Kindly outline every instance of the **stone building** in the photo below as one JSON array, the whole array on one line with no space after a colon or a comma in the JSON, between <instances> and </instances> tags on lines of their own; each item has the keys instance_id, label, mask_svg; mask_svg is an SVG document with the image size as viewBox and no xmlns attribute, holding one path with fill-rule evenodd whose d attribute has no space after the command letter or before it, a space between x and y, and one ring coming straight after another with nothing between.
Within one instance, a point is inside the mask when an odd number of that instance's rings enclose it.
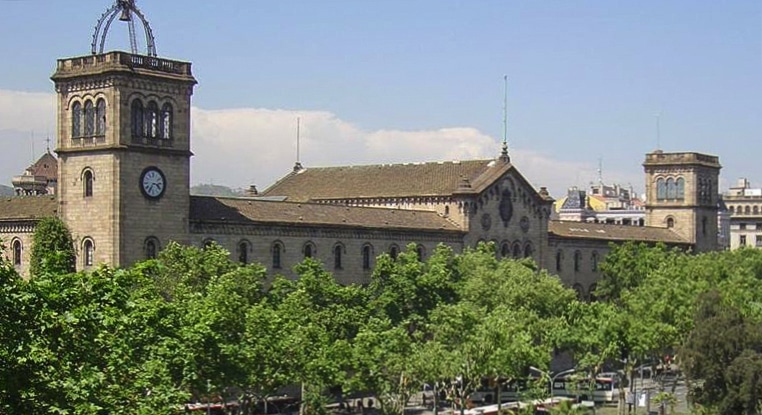
<instances>
[{"instance_id":1,"label":"stone building","mask_svg":"<svg viewBox=\"0 0 762 415\"><path fill-rule=\"evenodd\" d=\"M203 246L214 241L231 251L231 257L242 262L260 261L272 273L294 277L290 268L307 256L317 258L343 283L367 283L376 257L384 252L394 257L411 243L423 260L442 242L459 252L482 241L494 241L499 257L531 257L539 266L557 274L583 296L589 296L600 275L598 265L613 242L632 240L669 243L701 252L715 248L717 226L707 219L716 213L716 190L720 166L716 157L693 153L650 153L645 160L647 198L645 227L593 223L571 224L550 220L553 200L544 188L535 189L512 164L505 144L495 159L383 165L314 168L298 166L262 193L242 198L191 196L189 179L191 154L190 117L191 97L196 83L190 63L156 57L152 34L146 29L147 53L95 50L85 56L59 59L52 78L57 94L57 190L55 195L5 198L0 201L0 238L5 242L5 254L23 275L28 275L30 236L39 218L55 214L66 222L75 239L78 269L85 270L102 263L123 267L154 256L170 241ZM119 1L99 20L94 40L107 15L135 7L133 2Z\"/></svg>"},{"instance_id":2,"label":"stone building","mask_svg":"<svg viewBox=\"0 0 762 415\"><path fill-rule=\"evenodd\" d=\"M739 178L735 186L731 187L723 196L724 201L727 207L727 211L730 217L729 232L729 249L737 249L743 247L749 247L762 248L762 188L752 188L748 179L744 178Z\"/></svg>"}]
</instances>

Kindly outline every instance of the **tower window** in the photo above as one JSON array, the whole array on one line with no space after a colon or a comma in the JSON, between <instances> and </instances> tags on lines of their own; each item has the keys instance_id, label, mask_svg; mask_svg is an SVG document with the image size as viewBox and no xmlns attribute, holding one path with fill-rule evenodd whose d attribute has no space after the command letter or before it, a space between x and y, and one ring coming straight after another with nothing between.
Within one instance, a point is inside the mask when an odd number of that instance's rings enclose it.
<instances>
[{"instance_id":1,"label":"tower window","mask_svg":"<svg viewBox=\"0 0 762 415\"><path fill-rule=\"evenodd\" d=\"M72 138L76 138L81 136L81 125L82 111L82 107L80 102L75 102L72 106L71 114L72 118L71 134Z\"/></svg>"},{"instance_id":2,"label":"tower window","mask_svg":"<svg viewBox=\"0 0 762 415\"><path fill-rule=\"evenodd\" d=\"M665 200L667 197L667 189L666 182L664 178L659 178L656 183L657 189L657 200Z\"/></svg>"},{"instance_id":3,"label":"tower window","mask_svg":"<svg viewBox=\"0 0 762 415\"><path fill-rule=\"evenodd\" d=\"M106 130L106 104L105 100L101 98L97 100L96 107L96 120L95 135L100 136L104 135Z\"/></svg>"},{"instance_id":4,"label":"tower window","mask_svg":"<svg viewBox=\"0 0 762 415\"><path fill-rule=\"evenodd\" d=\"M131 109L132 123L132 133L133 137L143 137L146 135L145 132L144 109L142 102L138 99L134 99L132 103Z\"/></svg>"},{"instance_id":5,"label":"tower window","mask_svg":"<svg viewBox=\"0 0 762 415\"><path fill-rule=\"evenodd\" d=\"M667 194L666 197L668 200L672 200L676 199L677 190L675 182L672 178L668 178L666 181L666 190Z\"/></svg>"},{"instance_id":6,"label":"tower window","mask_svg":"<svg viewBox=\"0 0 762 415\"><path fill-rule=\"evenodd\" d=\"M88 238L84 240L83 244L84 264L87 267L92 266L94 262L94 244L92 240Z\"/></svg>"},{"instance_id":7,"label":"tower window","mask_svg":"<svg viewBox=\"0 0 762 415\"><path fill-rule=\"evenodd\" d=\"M676 181L676 199L680 200L684 200L685 180L682 178L678 178Z\"/></svg>"},{"instance_id":8,"label":"tower window","mask_svg":"<svg viewBox=\"0 0 762 415\"><path fill-rule=\"evenodd\" d=\"M173 113L173 109L171 104L165 103L162 108L161 115L161 138L166 139L172 138Z\"/></svg>"},{"instance_id":9,"label":"tower window","mask_svg":"<svg viewBox=\"0 0 762 415\"><path fill-rule=\"evenodd\" d=\"M702 235L706 236L707 234L707 227L708 221L706 217L702 217Z\"/></svg>"},{"instance_id":10,"label":"tower window","mask_svg":"<svg viewBox=\"0 0 762 415\"><path fill-rule=\"evenodd\" d=\"M155 101L148 102L146 113L146 126L148 134L146 135L152 138L159 138L159 111L158 106Z\"/></svg>"},{"instance_id":11,"label":"tower window","mask_svg":"<svg viewBox=\"0 0 762 415\"><path fill-rule=\"evenodd\" d=\"M337 269L341 269L342 267L342 246L338 243L334 248L334 268Z\"/></svg>"},{"instance_id":12,"label":"tower window","mask_svg":"<svg viewBox=\"0 0 762 415\"><path fill-rule=\"evenodd\" d=\"M238 261L242 264L247 264L248 262L249 244L247 241L243 240L238 243L237 249L238 257Z\"/></svg>"},{"instance_id":13,"label":"tower window","mask_svg":"<svg viewBox=\"0 0 762 415\"><path fill-rule=\"evenodd\" d=\"M362 262L363 270L369 270L371 267L371 246L369 245L365 245L362 249Z\"/></svg>"},{"instance_id":14,"label":"tower window","mask_svg":"<svg viewBox=\"0 0 762 415\"><path fill-rule=\"evenodd\" d=\"M91 100L87 100L84 107L85 125L85 129L84 134L86 137L90 137L94 135L95 131L95 109Z\"/></svg>"},{"instance_id":15,"label":"tower window","mask_svg":"<svg viewBox=\"0 0 762 415\"><path fill-rule=\"evenodd\" d=\"M153 259L157 258L157 254L159 250L159 244L158 240L154 237L150 237L146 239L144 248L145 254L146 259Z\"/></svg>"},{"instance_id":16,"label":"tower window","mask_svg":"<svg viewBox=\"0 0 762 415\"><path fill-rule=\"evenodd\" d=\"M84 197L93 197L93 175L92 171L88 169L84 171L83 176L83 187Z\"/></svg>"},{"instance_id":17,"label":"tower window","mask_svg":"<svg viewBox=\"0 0 762 415\"><path fill-rule=\"evenodd\" d=\"M272 249L272 268L275 269L280 269L282 265L281 264L282 245L278 242L277 242L273 244Z\"/></svg>"},{"instance_id":18,"label":"tower window","mask_svg":"<svg viewBox=\"0 0 762 415\"><path fill-rule=\"evenodd\" d=\"M667 228L674 228L674 218L670 217L668 218L667 219Z\"/></svg>"},{"instance_id":19,"label":"tower window","mask_svg":"<svg viewBox=\"0 0 762 415\"><path fill-rule=\"evenodd\" d=\"M14 240L12 245L13 257L13 262L14 266L20 266L22 262L22 244L20 240L16 239L17 240Z\"/></svg>"}]
</instances>

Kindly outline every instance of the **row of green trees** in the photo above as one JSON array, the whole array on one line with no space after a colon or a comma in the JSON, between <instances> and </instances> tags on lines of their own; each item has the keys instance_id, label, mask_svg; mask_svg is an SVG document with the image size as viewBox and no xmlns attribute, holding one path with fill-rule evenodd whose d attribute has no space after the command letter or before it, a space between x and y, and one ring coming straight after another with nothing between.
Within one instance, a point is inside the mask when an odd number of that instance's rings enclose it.
<instances>
[{"instance_id":1,"label":"row of green trees","mask_svg":"<svg viewBox=\"0 0 762 415\"><path fill-rule=\"evenodd\" d=\"M231 262L229 253L217 246L201 249L171 244L157 258L126 269L99 268L91 272L72 273L71 238L60 221L53 219L42 222L35 235L31 277L23 280L6 260L0 263L0 414L148 414L181 412L184 403L221 397L238 399L245 410L286 385L303 385L305 412L320 413L325 405L324 391L338 388L344 393L367 391L375 396L382 413L400 414L410 397L424 386L460 379L458 386L449 390L452 398L461 402L485 378L524 378L531 365L547 373L552 356L561 349L573 356L581 370L595 373L612 364L628 372L641 363L675 352L689 384L697 410L720 414L755 413L762 399L762 333L759 328L762 315L762 253L754 250L691 255L659 246L625 244L615 248L602 265L605 277L598 285L599 302L582 302L554 276L537 269L531 261L498 260L490 244L458 254L441 245L422 263L413 247L396 258L380 255L368 286L338 284L320 263L308 259L296 267L298 280L268 279L262 265Z\"/></svg>"}]
</instances>

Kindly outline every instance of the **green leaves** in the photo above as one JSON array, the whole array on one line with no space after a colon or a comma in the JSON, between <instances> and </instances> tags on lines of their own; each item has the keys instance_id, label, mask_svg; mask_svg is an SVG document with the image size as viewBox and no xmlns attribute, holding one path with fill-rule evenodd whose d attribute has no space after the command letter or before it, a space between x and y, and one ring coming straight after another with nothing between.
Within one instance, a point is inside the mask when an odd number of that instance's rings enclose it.
<instances>
[{"instance_id":1,"label":"green leaves","mask_svg":"<svg viewBox=\"0 0 762 415\"><path fill-rule=\"evenodd\" d=\"M72 236L63 221L56 217L47 217L41 219L36 225L32 240L32 249L30 259L30 272L32 276L47 274L55 274L70 273L75 271L76 262L76 258Z\"/></svg>"}]
</instances>

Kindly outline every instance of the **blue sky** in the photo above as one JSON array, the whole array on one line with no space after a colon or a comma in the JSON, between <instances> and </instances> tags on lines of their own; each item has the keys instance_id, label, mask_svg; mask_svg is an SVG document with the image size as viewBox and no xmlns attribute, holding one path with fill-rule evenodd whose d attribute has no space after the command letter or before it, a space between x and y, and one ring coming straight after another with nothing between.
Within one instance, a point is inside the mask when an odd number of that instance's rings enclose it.
<instances>
[{"instance_id":1,"label":"blue sky","mask_svg":"<svg viewBox=\"0 0 762 415\"><path fill-rule=\"evenodd\" d=\"M587 186L602 159L604 181L631 184L643 191L643 155L657 147L656 117L659 113L660 147L666 151L697 151L721 156L723 189L740 177L748 177L755 187L762 187L762 4L759 0L713 1L607 1L389 0L267 1L237 0L210 2L137 0L155 32L159 56L192 61L199 84L194 95L194 153L192 181L241 187L253 183L265 187L293 166L296 117L301 117L304 136L301 157L306 166L420 161L497 156L503 127L503 74L508 76L508 139L513 161L535 186L548 186L557 198L571 185ZM88 54L94 24L111 3L107 0L52 1L36 0L0 1L0 129L0 178L19 173L29 162L32 133L39 153L45 131L53 131L53 106L50 81L56 58ZM107 45L108 49L128 49L126 28L114 22ZM19 102L46 113L39 116L7 108Z\"/></svg>"}]
</instances>

